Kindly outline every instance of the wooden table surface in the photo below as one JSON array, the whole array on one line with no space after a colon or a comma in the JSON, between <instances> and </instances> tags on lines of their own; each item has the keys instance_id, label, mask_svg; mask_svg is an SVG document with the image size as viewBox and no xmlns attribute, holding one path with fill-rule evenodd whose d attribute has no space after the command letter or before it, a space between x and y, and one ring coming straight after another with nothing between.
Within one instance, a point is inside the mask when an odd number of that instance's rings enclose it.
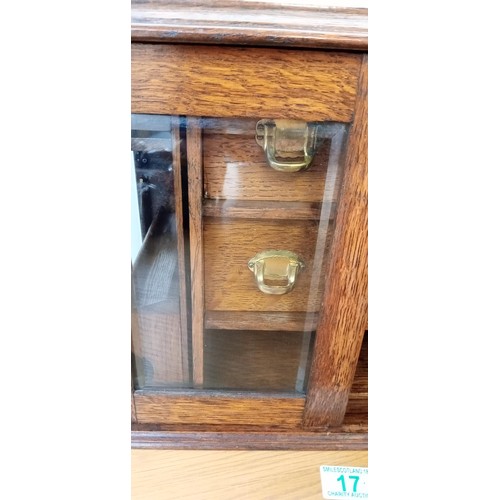
<instances>
[{"instance_id":1,"label":"wooden table surface","mask_svg":"<svg viewBox=\"0 0 500 500\"><path fill-rule=\"evenodd\" d=\"M249 499L253 500L268 499L306 500L322 498L319 466L324 465L334 465L368 467L368 451L236 451L140 450L132 450L132 500L194 499Z\"/></svg>"}]
</instances>

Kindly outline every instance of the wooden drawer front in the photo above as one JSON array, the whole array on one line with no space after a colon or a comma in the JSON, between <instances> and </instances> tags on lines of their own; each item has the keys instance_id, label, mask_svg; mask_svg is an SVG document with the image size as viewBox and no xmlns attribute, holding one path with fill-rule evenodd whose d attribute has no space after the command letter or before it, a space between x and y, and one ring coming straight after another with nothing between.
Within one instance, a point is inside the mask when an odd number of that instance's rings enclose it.
<instances>
[{"instance_id":1,"label":"wooden drawer front","mask_svg":"<svg viewBox=\"0 0 500 500\"><path fill-rule=\"evenodd\" d=\"M289 221L205 218L204 223L204 261L205 307L206 311L318 311L324 287L325 262L314 263L316 243L318 236L318 221L312 220L295 221L292 214ZM261 292L256 285L254 276L247 266L248 261L258 253L270 249L288 250L297 253L307 265L299 275L294 289L285 295L272 295ZM325 241L331 241L331 225ZM315 285L310 295L309 290L312 278ZM255 325L255 329L260 329L260 325ZM330 248L326 248L327 256Z\"/></svg>"},{"instance_id":2,"label":"wooden drawer front","mask_svg":"<svg viewBox=\"0 0 500 500\"><path fill-rule=\"evenodd\" d=\"M269 166L266 160L264 150L255 142L255 124L251 133L243 135L237 134L204 134L203 145L204 180L205 197L211 199L231 199L267 201L322 202L324 194L325 181L330 153L331 140L325 140L315 155L312 164L308 170L297 172L283 172L275 170ZM330 192L325 201L335 201L338 196L338 185L334 191Z\"/></svg>"}]
</instances>

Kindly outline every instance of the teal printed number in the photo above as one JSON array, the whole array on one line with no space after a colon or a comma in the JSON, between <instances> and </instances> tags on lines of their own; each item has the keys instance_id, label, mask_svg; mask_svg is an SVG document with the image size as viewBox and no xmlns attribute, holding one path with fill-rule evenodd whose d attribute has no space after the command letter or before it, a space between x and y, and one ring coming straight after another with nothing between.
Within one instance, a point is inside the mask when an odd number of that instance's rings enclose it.
<instances>
[{"instance_id":1,"label":"teal printed number","mask_svg":"<svg viewBox=\"0 0 500 500\"><path fill-rule=\"evenodd\" d=\"M353 492L357 492L357 485L359 480L359 476L348 476L349 478L354 480L353 488ZM337 478L337 481L341 481L342 485L342 491L345 492L346 492L346 487L345 482L344 475L342 475Z\"/></svg>"},{"instance_id":2,"label":"teal printed number","mask_svg":"<svg viewBox=\"0 0 500 500\"><path fill-rule=\"evenodd\" d=\"M337 478L337 481L341 481L342 483L342 489L344 493L346 490L344 476L342 475Z\"/></svg>"},{"instance_id":3,"label":"teal printed number","mask_svg":"<svg viewBox=\"0 0 500 500\"><path fill-rule=\"evenodd\" d=\"M353 492L357 492L357 484L359 480L359 476L349 476L349 479L353 479L354 481L353 488Z\"/></svg>"}]
</instances>

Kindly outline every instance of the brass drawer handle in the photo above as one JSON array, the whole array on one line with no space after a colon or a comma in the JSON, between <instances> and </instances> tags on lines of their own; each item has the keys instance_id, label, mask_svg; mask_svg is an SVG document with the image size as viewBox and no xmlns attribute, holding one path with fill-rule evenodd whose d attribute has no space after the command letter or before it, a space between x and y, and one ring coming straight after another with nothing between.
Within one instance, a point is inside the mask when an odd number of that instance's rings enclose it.
<instances>
[{"instance_id":1,"label":"brass drawer handle","mask_svg":"<svg viewBox=\"0 0 500 500\"><path fill-rule=\"evenodd\" d=\"M256 126L256 141L265 151L268 164L274 169L287 172L295 172L306 169L310 166L317 148L318 138L317 140L319 124L293 120L273 120L263 119L258 122Z\"/></svg>"},{"instance_id":2,"label":"brass drawer handle","mask_svg":"<svg viewBox=\"0 0 500 500\"><path fill-rule=\"evenodd\" d=\"M255 255L248 263L249 269L254 273L256 282L259 289L264 293L278 295L289 293L294 288L298 274L306 265L299 256L292 252L284 250L266 250Z\"/></svg>"}]
</instances>

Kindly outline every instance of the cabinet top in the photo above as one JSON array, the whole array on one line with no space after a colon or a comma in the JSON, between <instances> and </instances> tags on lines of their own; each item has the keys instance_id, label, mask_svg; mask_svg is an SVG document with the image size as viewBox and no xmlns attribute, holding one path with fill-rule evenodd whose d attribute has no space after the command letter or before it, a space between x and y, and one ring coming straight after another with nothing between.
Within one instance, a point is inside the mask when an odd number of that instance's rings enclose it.
<instances>
[{"instance_id":1,"label":"cabinet top","mask_svg":"<svg viewBox=\"0 0 500 500\"><path fill-rule=\"evenodd\" d=\"M187 43L295 47L368 51L368 9L364 6L356 6L366 4L366 0L354 1L338 0L334 3L320 0L308 2L301 0L221 0L217 1L197 0L131 0L131 34L132 42Z\"/></svg>"}]
</instances>

